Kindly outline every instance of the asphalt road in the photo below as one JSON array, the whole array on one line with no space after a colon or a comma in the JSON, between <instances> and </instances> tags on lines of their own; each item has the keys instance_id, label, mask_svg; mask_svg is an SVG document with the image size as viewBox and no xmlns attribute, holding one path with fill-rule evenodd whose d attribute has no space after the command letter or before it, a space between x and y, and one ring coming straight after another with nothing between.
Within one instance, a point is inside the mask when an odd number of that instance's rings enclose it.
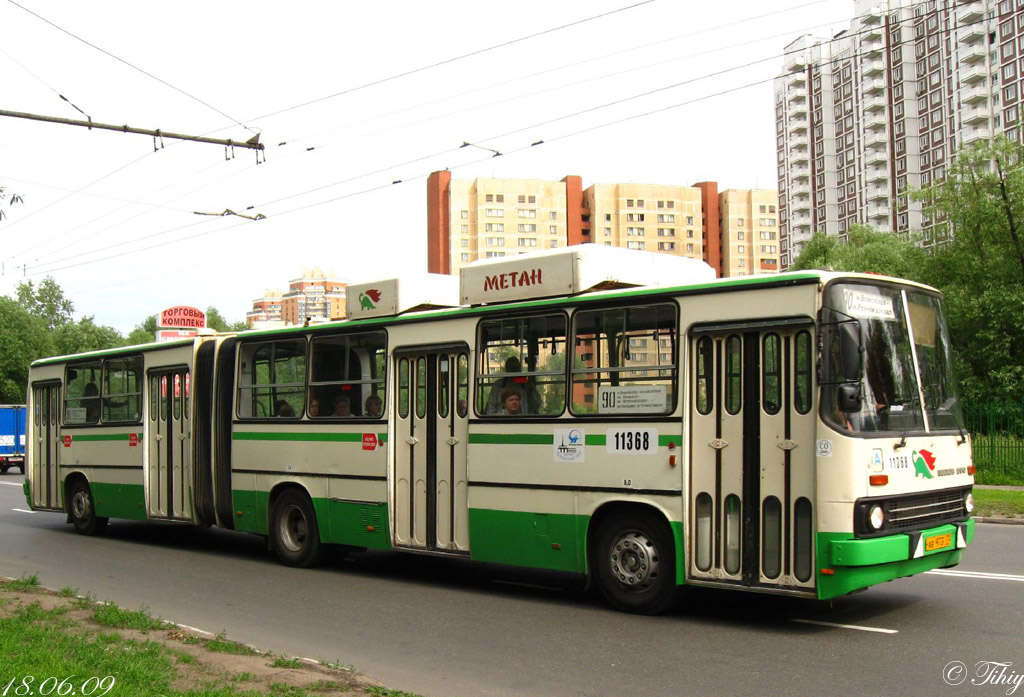
<instances>
[{"instance_id":1,"label":"asphalt road","mask_svg":"<svg viewBox=\"0 0 1024 697\"><path fill-rule=\"evenodd\" d=\"M27 512L17 473L0 476L0 576L37 575L44 587L76 587L79 592L132 609L145 607L155 615L273 651L348 664L394 688L433 697L663 695L922 695L1024 695L1010 680L1024 681L1024 526L979 524L976 540L960 567L887 584L828 603L693 588L684 605L668 616L640 617L617 613L583 592L573 577L390 553L359 554L310 571L280 567L257 537L217 530L112 522L105 537L76 536L60 514ZM1010 663L998 674L976 677L978 662ZM964 684L950 687L943 677L958 677L956 660L966 668Z\"/></svg>"}]
</instances>

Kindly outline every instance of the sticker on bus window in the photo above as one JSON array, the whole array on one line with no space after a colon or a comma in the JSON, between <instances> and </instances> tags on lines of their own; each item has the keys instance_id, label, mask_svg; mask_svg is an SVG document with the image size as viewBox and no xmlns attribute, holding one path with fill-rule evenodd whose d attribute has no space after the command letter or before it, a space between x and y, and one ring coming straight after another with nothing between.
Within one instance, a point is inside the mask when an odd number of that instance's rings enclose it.
<instances>
[{"instance_id":1,"label":"sticker on bus window","mask_svg":"<svg viewBox=\"0 0 1024 697\"><path fill-rule=\"evenodd\" d=\"M600 414L657 413L664 413L668 407L668 394L666 385L636 385L615 387L605 386L599 387L598 394L598 410Z\"/></svg>"},{"instance_id":2,"label":"sticker on bus window","mask_svg":"<svg viewBox=\"0 0 1024 697\"><path fill-rule=\"evenodd\" d=\"M65 416L65 422L70 424L85 423L87 419L87 411L86 407L66 407Z\"/></svg>"},{"instance_id":3,"label":"sticker on bus window","mask_svg":"<svg viewBox=\"0 0 1024 697\"><path fill-rule=\"evenodd\" d=\"M651 455L656 454L658 446L658 428L636 428L622 427L622 428L609 428L606 433L606 452L616 454L630 454Z\"/></svg>"},{"instance_id":4,"label":"sticker on bus window","mask_svg":"<svg viewBox=\"0 0 1024 697\"><path fill-rule=\"evenodd\" d=\"M895 320L896 317L892 298L875 292L850 289L843 289L843 295L847 313L856 318L861 319Z\"/></svg>"},{"instance_id":5,"label":"sticker on bus window","mask_svg":"<svg viewBox=\"0 0 1024 697\"><path fill-rule=\"evenodd\" d=\"M585 454L585 432L577 427L572 429L554 429L554 462L584 462Z\"/></svg>"}]
</instances>

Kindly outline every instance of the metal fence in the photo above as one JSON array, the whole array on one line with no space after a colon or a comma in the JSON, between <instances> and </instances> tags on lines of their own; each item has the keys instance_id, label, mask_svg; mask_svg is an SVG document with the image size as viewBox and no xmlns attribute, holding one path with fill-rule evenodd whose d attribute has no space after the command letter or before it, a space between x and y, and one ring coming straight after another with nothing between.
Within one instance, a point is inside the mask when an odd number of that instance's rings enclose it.
<instances>
[{"instance_id":1,"label":"metal fence","mask_svg":"<svg viewBox=\"0 0 1024 697\"><path fill-rule=\"evenodd\" d=\"M968 428L972 438L974 464L977 468L977 482L984 484L1024 484L1024 401L1016 402L991 402L967 404L964 410Z\"/></svg>"}]
</instances>

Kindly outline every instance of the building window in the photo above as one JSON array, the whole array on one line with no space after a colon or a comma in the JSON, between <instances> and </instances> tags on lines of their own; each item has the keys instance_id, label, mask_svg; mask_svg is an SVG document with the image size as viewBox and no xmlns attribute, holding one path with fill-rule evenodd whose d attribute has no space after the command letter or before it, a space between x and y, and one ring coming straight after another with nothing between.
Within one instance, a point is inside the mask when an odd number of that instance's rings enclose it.
<instances>
[{"instance_id":1,"label":"building window","mask_svg":"<svg viewBox=\"0 0 1024 697\"><path fill-rule=\"evenodd\" d=\"M518 238L518 247L537 247L537 238Z\"/></svg>"},{"instance_id":2,"label":"building window","mask_svg":"<svg viewBox=\"0 0 1024 697\"><path fill-rule=\"evenodd\" d=\"M485 237L485 244L488 246L505 246L505 239L501 237Z\"/></svg>"},{"instance_id":3,"label":"building window","mask_svg":"<svg viewBox=\"0 0 1024 697\"><path fill-rule=\"evenodd\" d=\"M658 247L659 251L675 251L675 242L659 242Z\"/></svg>"},{"instance_id":4,"label":"building window","mask_svg":"<svg viewBox=\"0 0 1024 697\"><path fill-rule=\"evenodd\" d=\"M485 223L485 232L504 232L504 223Z\"/></svg>"},{"instance_id":5,"label":"building window","mask_svg":"<svg viewBox=\"0 0 1024 697\"><path fill-rule=\"evenodd\" d=\"M504 209L498 208L489 208L485 210L485 215L488 217L504 217Z\"/></svg>"},{"instance_id":6,"label":"building window","mask_svg":"<svg viewBox=\"0 0 1024 697\"><path fill-rule=\"evenodd\" d=\"M536 218L537 211L534 209L518 209L518 217L523 218Z\"/></svg>"},{"instance_id":7,"label":"building window","mask_svg":"<svg viewBox=\"0 0 1024 697\"><path fill-rule=\"evenodd\" d=\"M527 224L520 223L518 226L518 232L527 232L536 233L536 224Z\"/></svg>"},{"instance_id":8,"label":"building window","mask_svg":"<svg viewBox=\"0 0 1024 697\"><path fill-rule=\"evenodd\" d=\"M627 248L630 249L642 250L645 249L645 241L627 241Z\"/></svg>"}]
</instances>

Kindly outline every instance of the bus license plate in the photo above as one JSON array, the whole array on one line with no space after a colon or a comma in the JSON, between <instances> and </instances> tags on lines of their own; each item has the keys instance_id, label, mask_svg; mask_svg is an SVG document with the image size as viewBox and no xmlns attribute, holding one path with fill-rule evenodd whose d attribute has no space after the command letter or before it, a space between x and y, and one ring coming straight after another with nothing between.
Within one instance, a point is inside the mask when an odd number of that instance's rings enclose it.
<instances>
[{"instance_id":1,"label":"bus license plate","mask_svg":"<svg viewBox=\"0 0 1024 697\"><path fill-rule=\"evenodd\" d=\"M925 551L933 551L943 549L952 545L952 534L949 533L930 537L925 539Z\"/></svg>"}]
</instances>

